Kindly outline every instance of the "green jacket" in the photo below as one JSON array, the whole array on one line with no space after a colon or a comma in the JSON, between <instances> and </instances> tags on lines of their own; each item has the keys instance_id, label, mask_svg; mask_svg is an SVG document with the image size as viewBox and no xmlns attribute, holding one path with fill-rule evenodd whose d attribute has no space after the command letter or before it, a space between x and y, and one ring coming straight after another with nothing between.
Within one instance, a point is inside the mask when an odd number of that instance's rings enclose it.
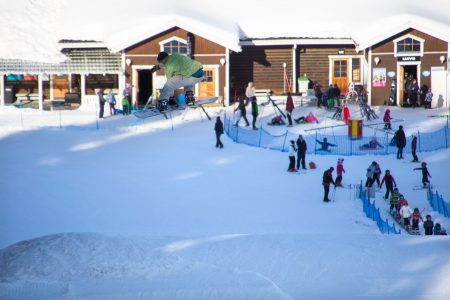
<instances>
[{"instance_id":1,"label":"green jacket","mask_svg":"<svg viewBox=\"0 0 450 300\"><path fill-rule=\"evenodd\" d=\"M186 56L174 53L174 54L169 55L167 60L164 66L166 78L169 79L175 76L191 77L191 75L195 73L203 67L202 64L194 60L193 60Z\"/></svg>"},{"instance_id":2,"label":"green jacket","mask_svg":"<svg viewBox=\"0 0 450 300\"><path fill-rule=\"evenodd\" d=\"M127 97L124 97L122 100L122 106L129 106L129 101Z\"/></svg>"}]
</instances>

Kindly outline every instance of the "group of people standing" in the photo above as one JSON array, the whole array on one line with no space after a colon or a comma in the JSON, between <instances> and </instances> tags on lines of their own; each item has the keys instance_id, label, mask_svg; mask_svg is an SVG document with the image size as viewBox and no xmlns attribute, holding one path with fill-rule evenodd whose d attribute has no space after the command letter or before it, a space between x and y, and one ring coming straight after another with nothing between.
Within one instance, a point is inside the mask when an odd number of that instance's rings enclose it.
<instances>
[{"instance_id":1,"label":"group of people standing","mask_svg":"<svg viewBox=\"0 0 450 300\"><path fill-rule=\"evenodd\" d=\"M307 148L307 144L302 135L299 135L297 141L292 140L290 141L289 150L288 155L289 153L289 163L288 172L294 172L299 171L300 167L305 170L307 169L306 166L306 162L305 160ZM297 164L296 161L296 155L297 157Z\"/></svg>"},{"instance_id":2,"label":"group of people standing","mask_svg":"<svg viewBox=\"0 0 450 300\"><path fill-rule=\"evenodd\" d=\"M249 122L246 116L246 107L250 102L251 104L251 113L253 118L252 123L252 129L257 131L256 122L259 112L259 108L257 103L257 99L255 95L255 89L253 85L253 82L249 82L247 87L246 90L246 98L245 103L243 98L241 97L238 98L238 107L234 110L236 111L234 112L239 111L239 115L234 125L238 126L240 119L243 118L246 124L246 127L250 126Z\"/></svg>"},{"instance_id":3,"label":"group of people standing","mask_svg":"<svg viewBox=\"0 0 450 300\"><path fill-rule=\"evenodd\" d=\"M105 104L108 103L110 112L110 116L117 115L116 103L117 105L116 98L116 94L114 94L111 88L106 95L104 89L98 89L97 93L99 104L99 118L104 118L104 114ZM130 101L132 92L132 88L131 84L127 83L123 91L122 106L122 111L123 115L130 115Z\"/></svg>"},{"instance_id":4,"label":"group of people standing","mask_svg":"<svg viewBox=\"0 0 450 300\"><path fill-rule=\"evenodd\" d=\"M324 91L326 92L322 92L322 87L317 80L316 82L315 80L313 87L314 92L317 99L317 107L320 108L323 106L325 107L329 107L340 106L340 102L341 92L337 84L332 85L331 83L328 88Z\"/></svg>"}]
</instances>

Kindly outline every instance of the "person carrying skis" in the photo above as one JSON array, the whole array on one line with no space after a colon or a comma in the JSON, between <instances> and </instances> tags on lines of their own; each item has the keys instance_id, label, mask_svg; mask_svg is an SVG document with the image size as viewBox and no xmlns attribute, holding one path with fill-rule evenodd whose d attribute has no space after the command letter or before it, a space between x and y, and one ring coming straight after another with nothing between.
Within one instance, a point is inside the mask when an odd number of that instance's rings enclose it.
<instances>
[{"instance_id":1,"label":"person carrying skis","mask_svg":"<svg viewBox=\"0 0 450 300\"><path fill-rule=\"evenodd\" d=\"M320 144L321 146L322 147L316 150L321 151L326 151L330 152L331 150L327 149L331 146L333 147L337 147L337 145L330 143L328 143L327 138L323 138L323 141L322 142L316 139L316 142Z\"/></svg>"},{"instance_id":2,"label":"person carrying skis","mask_svg":"<svg viewBox=\"0 0 450 300\"><path fill-rule=\"evenodd\" d=\"M243 117L245 122L246 122L246 127L248 127L250 125L246 117L246 109L244 101L241 96L238 99L239 103L237 109L236 107L235 111L239 110L240 112L240 114L234 126L238 126L239 122L241 117Z\"/></svg>"},{"instance_id":3,"label":"person carrying skis","mask_svg":"<svg viewBox=\"0 0 450 300\"><path fill-rule=\"evenodd\" d=\"M423 222L423 226L425 230L425 235L431 235L433 234L433 230L434 224L432 220L430 215L429 214L426 216L426 220L427 221Z\"/></svg>"},{"instance_id":4,"label":"person carrying skis","mask_svg":"<svg viewBox=\"0 0 450 300\"><path fill-rule=\"evenodd\" d=\"M286 112L289 124L288 123L287 127L291 127L293 126L292 117L291 115L294 109L294 106L293 99L290 92L288 92L287 95L286 108Z\"/></svg>"},{"instance_id":5,"label":"person carrying skis","mask_svg":"<svg viewBox=\"0 0 450 300\"><path fill-rule=\"evenodd\" d=\"M386 191L384 199L388 199L389 195L389 193L391 193L393 192L393 188L396 187L396 183L394 177L391 175L390 170L386 170L385 173L385 174L380 184L379 183L379 187L380 189L384 182L386 183Z\"/></svg>"},{"instance_id":6,"label":"person carrying skis","mask_svg":"<svg viewBox=\"0 0 450 300\"><path fill-rule=\"evenodd\" d=\"M339 158L337 164L336 173L337 171L337 176L335 182L335 186L338 187L343 187L342 182L342 174L345 173L345 168L344 170L343 163L344 159L343 158Z\"/></svg>"},{"instance_id":7,"label":"person carrying skis","mask_svg":"<svg viewBox=\"0 0 450 300\"><path fill-rule=\"evenodd\" d=\"M220 118L220 116L217 116L217 117L214 129L216 134L216 148L218 148L222 149L223 148L223 144L220 139L220 136L224 133L224 129L223 124Z\"/></svg>"},{"instance_id":8,"label":"person carrying skis","mask_svg":"<svg viewBox=\"0 0 450 300\"><path fill-rule=\"evenodd\" d=\"M420 219L423 223L423 219L420 212L418 208L414 208L414 210L412 216L412 230L416 232L420 231L419 230L419 221Z\"/></svg>"},{"instance_id":9,"label":"person carrying skis","mask_svg":"<svg viewBox=\"0 0 450 300\"><path fill-rule=\"evenodd\" d=\"M290 141L289 150L289 163L288 172L295 172L295 154L297 150L295 147L295 141L293 140Z\"/></svg>"},{"instance_id":10,"label":"person carrying skis","mask_svg":"<svg viewBox=\"0 0 450 300\"><path fill-rule=\"evenodd\" d=\"M296 166L299 171L300 167L300 162L301 164L301 168L305 170L306 170L305 159L305 158L307 147L306 141L304 139L302 135L299 135L299 136L296 142L297 146L297 164Z\"/></svg>"},{"instance_id":11,"label":"person carrying skis","mask_svg":"<svg viewBox=\"0 0 450 300\"><path fill-rule=\"evenodd\" d=\"M412 152L413 157L413 161L411 162L419 162L418 158L416 154L417 142L417 136L414 134L412 134L411 150Z\"/></svg>"},{"instance_id":12,"label":"person carrying skis","mask_svg":"<svg viewBox=\"0 0 450 300\"><path fill-rule=\"evenodd\" d=\"M406 145L406 138L405 134L403 130L403 126L400 125L398 130L395 132L395 136L394 136L396 143L397 149L398 147L397 155L397 159L403 159L403 149Z\"/></svg>"},{"instance_id":13,"label":"person carrying skis","mask_svg":"<svg viewBox=\"0 0 450 300\"><path fill-rule=\"evenodd\" d=\"M391 193L390 200L390 213L392 214L395 212L393 211L398 212L399 210L399 198L400 194L399 193L398 188L394 188L393 192Z\"/></svg>"},{"instance_id":14,"label":"person carrying skis","mask_svg":"<svg viewBox=\"0 0 450 300\"><path fill-rule=\"evenodd\" d=\"M403 224L406 230L409 231L410 223L410 219L413 213L412 209L409 206L407 202L400 208L400 215L402 216L403 220Z\"/></svg>"},{"instance_id":15,"label":"person carrying skis","mask_svg":"<svg viewBox=\"0 0 450 300\"><path fill-rule=\"evenodd\" d=\"M429 183L428 177L432 178L431 177L430 173L428 171L426 162L422 162L420 168L415 168L412 170L421 170L422 172L422 183L424 188L428 187L427 186L427 184L429 185L430 181Z\"/></svg>"},{"instance_id":16,"label":"person carrying skis","mask_svg":"<svg viewBox=\"0 0 450 300\"><path fill-rule=\"evenodd\" d=\"M335 170L333 169L335 168L331 167L323 173L323 182L322 182L324 189L324 197L323 201L326 202L330 202L329 197L328 199L330 185L332 182L335 187L335 183L332 177L332 172Z\"/></svg>"},{"instance_id":17,"label":"person carrying skis","mask_svg":"<svg viewBox=\"0 0 450 300\"><path fill-rule=\"evenodd\" d=\"M156 106L158 110L163 111L167 110L169 103L169 98L173 95L175 90L183 87L186 95L186 101L193 98L193 93L194 85L203 80L204 76L203 66L200 62L193 60L187 56L176 53L170 54L164 52L160 52L157 57L158 64L153 67L150 71L153 73L160 69L164 69L167 80L162 89L159 100Z\"/></svg>"},{"instance_id":18,"label":"person carrying skis","mask_svg":"<svg viewBox=\"0 0 450 300\"><path fill-rule=\"evenodd\" d=\"M393 129L391 127L391 119L392 119L390 115L390 109L388 108L385 112L383 119L384 125L384 130L389 130Z\"/></svg>"}]
</instances>

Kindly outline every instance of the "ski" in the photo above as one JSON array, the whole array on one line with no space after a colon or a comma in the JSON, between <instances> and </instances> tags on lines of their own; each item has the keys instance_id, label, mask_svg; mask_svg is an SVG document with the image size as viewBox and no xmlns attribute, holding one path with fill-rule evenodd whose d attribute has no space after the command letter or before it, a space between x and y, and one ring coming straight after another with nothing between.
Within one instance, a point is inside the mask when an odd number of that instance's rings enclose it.
<instances>
[{"instance_id":1,"label":"ski","mask_svg":"<svg viewBox=\"0 0 450 300\"><path fill-rule=\"evenodd\" d=\"M388 210L388 212L392 217L397 224L410 235L421 235L419 230L413 229L412 229L410 224L410 227L407 229L403 224L402 219L399 213L395 209L394 211Z\"/></svg>"}]
</instances>

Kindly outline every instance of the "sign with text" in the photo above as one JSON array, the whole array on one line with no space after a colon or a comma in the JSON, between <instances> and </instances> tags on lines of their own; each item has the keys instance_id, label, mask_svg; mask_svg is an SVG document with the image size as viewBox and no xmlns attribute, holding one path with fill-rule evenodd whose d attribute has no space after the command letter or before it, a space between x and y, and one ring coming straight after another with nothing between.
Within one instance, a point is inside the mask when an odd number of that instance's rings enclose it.
<instances>
[{"instance_id":1,"label":"sign with text","mask_svg":"<svg viewBox=\"0 0 450 300\"><path fill-rule=\"evenodd\" d=\"M398 57L398 61L403 62L411 62L420 61L420 56L400 56L402 57Z\"/></svg>"}]
</instances>

